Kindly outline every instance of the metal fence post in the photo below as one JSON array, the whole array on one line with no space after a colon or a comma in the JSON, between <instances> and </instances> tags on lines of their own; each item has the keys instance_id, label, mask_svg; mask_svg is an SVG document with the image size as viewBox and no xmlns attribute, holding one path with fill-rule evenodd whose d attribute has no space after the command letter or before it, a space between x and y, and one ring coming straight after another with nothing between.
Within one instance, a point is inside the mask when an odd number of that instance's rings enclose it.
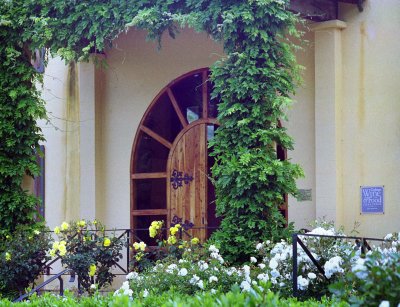
<instances>
[{"instance_id":1,"label":"metal fence post","mask_svg":"<svg viewBox=\"0 0 400 307\"><path fill-rule=\"evenodd\" d=\"M130 249L129 245L130 241L130 230L126 230L127 236L127 256L126 254L127 258L127 267L126 272L129 273L129 265L130 252L129 247Z\"/></svg>"},{"instance_id":2,"label":"metal fence post","mask_svg":"<svg viewBox=\"0 0 400 307\"><path fill-rule=\"evenodd\" d=\"M292 251L293 255L292 260L293 271L292 274L293 292L293 296L296 297L297 297L297 280L298 274L297 255L297 235L296 233L292 235Z\"/></svg>"}]
</instances>

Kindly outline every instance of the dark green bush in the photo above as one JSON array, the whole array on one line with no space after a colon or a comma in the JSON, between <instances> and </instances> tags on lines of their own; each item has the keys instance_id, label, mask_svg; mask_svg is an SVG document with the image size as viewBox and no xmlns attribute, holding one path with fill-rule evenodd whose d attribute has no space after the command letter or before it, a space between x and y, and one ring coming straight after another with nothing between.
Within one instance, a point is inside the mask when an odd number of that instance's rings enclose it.
<instances>
[{"instance_id":1,"label":"dark green bush","mask_svg":"<svg viewBox=\"0 0 400 307\"><path fill-rule=\"evenodd\" d=\"M30 229L26 227L21 227L11 234L0 239L0 294L7 297L14 298L28 287L32 286L35 280L41 273L47 260L51 258L46 254L50 247L51 238L49 229L38 226L36 228Z\"/></svg>"}]
</instances>

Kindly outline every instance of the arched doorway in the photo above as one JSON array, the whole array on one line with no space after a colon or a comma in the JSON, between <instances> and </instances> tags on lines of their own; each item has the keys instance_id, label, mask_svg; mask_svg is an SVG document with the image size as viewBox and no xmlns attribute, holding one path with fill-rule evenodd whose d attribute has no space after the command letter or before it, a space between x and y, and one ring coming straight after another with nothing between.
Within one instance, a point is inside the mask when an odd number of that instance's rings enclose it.
<instances>
[{"instance_id":1,"label":"arched doorway","mask_svg":"<svg viewBox=\"0 0 400 307\"><path fill-rule=\"evenodd\" d=\"M168 228L173 218L177 217L188 223L193 223L192 235L204 240L209 237L213 229L219 225L219 220L215 218L215 195L213 186L210 180L210 167L213 163L213 159L209 157L207 142L213 135L218 126L216 118L217 114L217 101L210 98L211 85L208 79L208 68L203 68L188 73L171 82L157 95L143 116L136 134L131 156L131 228L136 229L135 235L148 244L154 243L148 235L148 228L152 220L163 220Z\"/></svg>"}]
</instances>

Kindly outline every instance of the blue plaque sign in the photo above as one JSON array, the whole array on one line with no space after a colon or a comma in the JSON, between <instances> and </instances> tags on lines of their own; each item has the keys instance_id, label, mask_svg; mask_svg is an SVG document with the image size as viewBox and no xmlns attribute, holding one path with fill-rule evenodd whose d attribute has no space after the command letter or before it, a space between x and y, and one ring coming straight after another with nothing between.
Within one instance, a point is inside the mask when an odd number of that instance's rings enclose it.
<instances>
[{"instance_id":1,"label":"blue plaque sign","mask_svg":"<svg viewBox=\"0 0 400 307\"><path fill-rule=\"evenodd\" d=\"M360 186L361 198L361 214L384 214L384 186Z\"/></svg>"}]
</instances>

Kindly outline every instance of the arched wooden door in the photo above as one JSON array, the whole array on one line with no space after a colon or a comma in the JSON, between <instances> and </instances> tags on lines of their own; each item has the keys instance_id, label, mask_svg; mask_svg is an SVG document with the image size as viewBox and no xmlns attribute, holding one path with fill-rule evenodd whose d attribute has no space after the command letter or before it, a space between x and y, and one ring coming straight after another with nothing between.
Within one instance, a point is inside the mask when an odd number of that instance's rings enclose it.
<instances>
[{"instance_id":1,"label":"arched wooden door","mask_svg":"<svg viewBox=\"0 0 400 307\"><path fill-rule=\"evenodd\" d=\"M141 122L133 145L131 159L131 228L136 229L135 235L148 244L154 243L148 235L148 228L152 220L163 220L168 228L173 218L177 217L188 223L193 223L192 235L204 240L212 233L206 230L207 227L215 227L219 226L219 220L215 218L215 196L213 187L209 179L209 169L213 162L212 158L208 154L207 141L212 138L217 127L216 114L217 109L216 100L210 99L211 85L208 81L208 70L204 68L191 72L173 81L164 88L153 101L146 112Z\"/></svg>"}]
</instances>

